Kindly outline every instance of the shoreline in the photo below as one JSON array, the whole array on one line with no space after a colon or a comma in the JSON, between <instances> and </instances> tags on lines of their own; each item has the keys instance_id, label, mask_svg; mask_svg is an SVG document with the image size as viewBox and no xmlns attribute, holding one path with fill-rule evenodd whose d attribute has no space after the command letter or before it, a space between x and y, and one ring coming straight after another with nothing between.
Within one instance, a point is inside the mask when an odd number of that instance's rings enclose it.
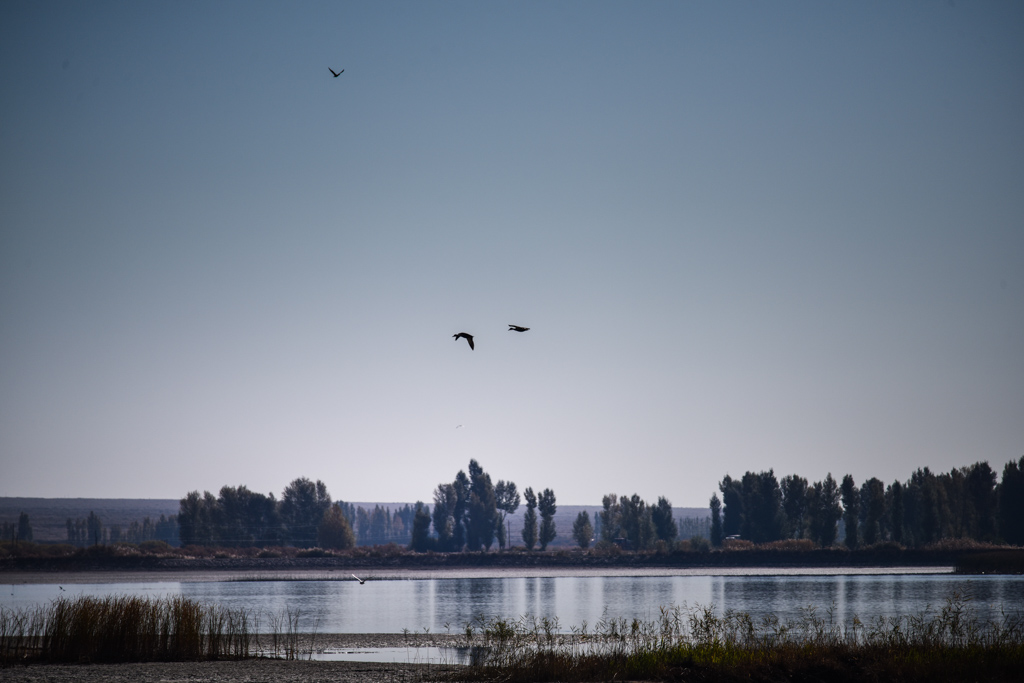
<instances>
[{"instance_id":1,"label":"shoreline","mask_svg":"<svg viewBox=\"0 0 1024 683\"><path fill-rule=\"evenodd\" d=\"M933 566L771 567L514 567L400 568L392 566L363 567L358 570L366 581L399 581L497 578L623 577L708 576L746 576L911 575L915 574L942 575L954 573L954 566ZM160 582L196 583L205 582L272 581L355 581L348 568L326 569L285 567L270 569L220 569L196 568L119 570L115 569L27 571L0 571L0 584L94 584Z\"/></svg>"}]
</instances>

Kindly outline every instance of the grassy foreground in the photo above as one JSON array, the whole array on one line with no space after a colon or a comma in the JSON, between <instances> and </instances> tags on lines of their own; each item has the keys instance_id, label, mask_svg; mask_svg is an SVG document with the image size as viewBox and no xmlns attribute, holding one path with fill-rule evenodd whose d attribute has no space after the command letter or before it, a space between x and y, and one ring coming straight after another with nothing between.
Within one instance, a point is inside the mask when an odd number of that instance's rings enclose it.
<instances>
[{"instance_id":1,"label":"grassy foreground","mask_svg":"<svg viewBox=\"0 0 1024 683\"><path fill-rule=\"evenodd\" d=\"M29 662L52 663L101 663L160 661L196 661L264 656L294 658L298 653L297 613L267 616L265 622L270 632L260 635L262 613L201 604L188 598L176 597L157 599L129 596L113 596L104 598L84 597L58 599L44 606L17 610L0 608L0 666Z\"/></svg>"},{"instance_id":2,"label":"grassy foreground","mask_svg":"<svg viewBox=\"0 0 1024 683\"><path fill-rule=\"evenodd\" d=\"M822 618L810 607L793 623L784 624L771 615L756 623L748 614L728 612L718 617L711 608L663 609L657 622L602 620L590 632L585 624L567 635L558 634L557 624L546 620L494 620L478 623L486 646L479 648L474 664L451 675L451 679L515 682L644 680L651 681L1020 681L1024 675L1024 615L1003 615L999 621L981 622L963 597L953 595L938 614L878 619L870 624L854 619L847 627L834 622L831 613Z\"/></svg>"},{"instance_id":3,"label":"grassy foreground","mask_svg":"<svg viewBox=\"0 0 1024 683\"><path fill-rule=\"evenodd\" d=\"M481 619L465 627L464 645L472 652L473 665L446 670L445 677L456 681L657 681L1020 681L1024 670L1024 615L1020 611L981 621L968 599L953 594L938 612L837 624L831 609L822 614L808 607L794 621L784 623L771 614L757 622L747 613L727 611L719 616L712 607L663 608L653 622L606 618L591 627L585 623L564 633L556 620L523 617L517 620ZM298 614L262 616L259 612L204 605L183 597L158 599L116 596L104 598L62 598L36 608L0 611L0 667L17 663L191 661L261 657L298 658Z\"/></svg>"}]
</instances>

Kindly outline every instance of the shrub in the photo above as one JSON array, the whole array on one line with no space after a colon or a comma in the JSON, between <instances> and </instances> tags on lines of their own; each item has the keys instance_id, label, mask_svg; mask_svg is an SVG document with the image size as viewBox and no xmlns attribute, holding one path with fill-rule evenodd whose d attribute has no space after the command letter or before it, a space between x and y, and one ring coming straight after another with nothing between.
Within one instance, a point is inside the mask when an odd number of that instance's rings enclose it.
<instances>
[{"instance_id":1,"label":"shrub","mask_svg":"<svg viewBox=\"0 0 1024 683\"><path fill-rule=\"evenodd\" d=\"M144 553L151 554L173 554L174 549L165 541L161 540L147 540L149 541L144 541L138 545L139 550Z\"/></svg>"},{"instance_id":2,"label":"shrub","mask_svg":"<svg viewBox=\"0 0 1024 683\"><path fill-rule=\"evenodd\" d=\"M709 552L711 549L710 541L702 536L694 536L689 540L690 550L697 552Z\"/></svg>"},{"instance_id":3,"label":"shrub","mask_svg":"<svg viewBox=\"0 0 1024 683\"><path fill-rule=\"evenodd\" d=\"M762 544L758 546L759 549L783 551L791 551L806 552L814 550L820 546L810 539L783 539Z\"/></svg>"}]
</instances>

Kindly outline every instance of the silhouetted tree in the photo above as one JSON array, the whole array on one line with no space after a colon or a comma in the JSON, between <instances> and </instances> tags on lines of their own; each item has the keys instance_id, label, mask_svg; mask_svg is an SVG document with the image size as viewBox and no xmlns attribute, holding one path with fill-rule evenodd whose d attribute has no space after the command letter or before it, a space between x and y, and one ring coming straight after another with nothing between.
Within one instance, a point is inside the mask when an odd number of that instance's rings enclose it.
<instances>
[{"instance_id":1,"label":"silhouetted tree","mask_svg":"<svg viewBox=\"0 0 1024 683\"><path fill-rule=\"evenodd\" d=\"M1019 462L1010 461L1004 467L998 493L999 534L1005 542L1014 545L1024 545L1024 455Z\"/></svg>"},{"instance_id":2,"label":"silhouetted tree","mask_svg":"<svg viewBox=\"0 0 1024 683\"><path fill-rule=\"evenodd\" d=\"M969 533L971 537L979 540L993 542L996 538L997 497L996 493L997 473L991 468L987 462L979 462L965 469L965 480L966 496L968 503L968 523Z\"/></svg>"},{"instance_id":3,"label":"silhouetted tree","mask_svg":"<svg viewBox=\"0 0 1024 683\"><path fill-rule=\"evenodd\" d=\"M28 514L23 511L19 515L16 534L18 542L31 542L33 539L33 535L32 528L30 524Z\"/></svg>"},{"instance_id":4,"label":"silhouetted tree","mask_svg":"<svg viewBox=\"0 0 1024 683\"><path fill-rule=\"evenodd\" d=\"M890 513L889 516L890 534L893 541L902 544L904 541L904 495L903 486L899 481L895 481L888 487L887 496L888 509Z\"/></svg>"},{"instance_id":5,"label":"silhouetted tree","mask_svg":"<svg viewBox=\"0 0 1024 683\"><path fill-rule=\"evenodd\" d=\"M483 547L488 550L493 542L497 524L499 519L495 492L490 477L475 460L471 460L469 464L470 494L467 512L467 548L472 551L476 551Z\"/></svg>"},{"instance_id":6,"label":"silhouetted tree","mask_svg":"<svg viewBox=\"0 0 1024 683\"><path fill-rule=\"evenodd\" d=\"M305 477L296 479L287 486L282 495L281 514L286 526L290 542L297 547L311 547L316 543L317 531L323 516L332 503L330 496L324 483L318 479L315 483Z\"/></svg>"},{"instance_id":7,"label":"silhouetted tree","mask_svg":"<svg viewBox=\"0 0 1024 683\"><path fill-rule=\"evenodd\" d=\"M421 502L417 501L412 526L410 548L417 552L424 552L430 549L431 539L429 533L431 521L429 508Z\"/></svg>"},{"instance_id":8,"label":"silhouetted tree","mask_svg":"<svg viewBox=\"0 0 1024 683\"><path fill-rule=\"evenodd\" d=\"M785 520L782 508L782 494L772 469L766 472L756 473L748 472L744 474L741 483L743 517L741 525L741 533L743 537L756 543L763 543L782 539Z\"/></svg>"},{"instance_id":9,"label":"silhouetted tree","mask_svg":"<svg viewBox=\"0 0 1024 683\"><path fill-rule=\"evenodd\" d=\"M732 480L730 476L726 474L719 486L722 495L723 509L723 532L726 537L740 534L744 518L742 486L740 482Z\"/></svg>"},{"instance_id":10,"label":"silhouetted tree","mask_svg":"<svg viewBox=\"0 0 1024 683\"><path fill-rule=\"evenodd\" d=\"M784 535L788 538L803 538L805 533L807 505L807 489L808 483L806 479L795 474L784 477L780 484L782 499L782 506L785 519Z\"/></svg>"},{"instance_id":11,"label":"silhouetted tree","mask_svg":"<svg viewBox=\"0 0 1024 683\"><path fill-rule=\"evenodd\" d=\"M440 484L436 489L434 495L433 524L438 540L438 548L442 551L451 551L461 549L454 547L455 513L457 498L455 487L451 484Z\"/></svg>"},{"instance_id":12,"label":"silhouetted tree","mask_svg":"<svg viewBox=\"0 0 1024 683\"><path fill-rule=\"evenodd\" d=\"M212 538L221 546L264 546L280 543L283 535L277 503L273 495L265 495L251 491L245 486L232 487L223 486L213 508L209 513L213 528Z\"/></svg>"},{"instance_id":13,"label":"silhouetted tree","mask_svg":"<svg viewBox=\"0 0 1024 683\"><path fill-rule=\"evenodd\" d=\"M713 494L710 500L711 520L710 540L712 545L716 547L720 547L724 536L721 515L721 503L717 494Z\"/></svg>"},{"instance_id":14,"label":"silhouetted tree","mask_svg":"<svg viewBox=\"0 0 1024 683\"><path fill-rule=\"evenodd\" d=\"M618 502L618 498L615 492L604 496L602 499L603 510L599 513L601 539L607 542L613 542L620 537L621 531L621 508Z\"/></svg>"},{"instance_id":15,"label":"silhouetted tree","mask_svg":"<svg viewBox=\"0 0 1024 683\"><path fill-rule=\"evenodd\" d=\"M588 512L584 510L579 512L573 526L573 537L581 549L587 549L593 537L593 531Z\"/></svg>"},{"instance_id":16,"label":"silhouetted tree","mask_svg":"<svg viewBox=\"0 0 1024 683\"><path fill-rule=\"evenodd\" d=\"M545 550L547 546L557 535L555 524L553 519L557 509L555 495L551 489L544 489L538 497L538 507L541 517L541 521L539 535L539 544L541 550Z\"/></svg>"},{"instance_id":17,"label":"silhouetted tree","mask_svg":"<svg viewBox=\"0 0 1024 683\"><path fill-rule=\"evenodd\" d=\"M522 537L527 549L532 550L538 541L538 527L536 511L537 503L537 499L532 489L529 486L523 493L526 503L526 511L524 515L524 523L522 531Z\"/></svg>"},{"instance_id":18,"label":"silhouetted tree","mask_svg":"<svg viewBox=\"0 0 1024 683\"><path fill-rule=\"evenodd\" d=\"M499 547L503 549L510 544L511 539L507 539L506 516L514 513L520 505L520 497L515 483L499 480L495 487L496 504L498 512L497 526L496 530L499 542Z\"/></svg>"},{"instance_id":19,"label":"silhouetted tree","mask_svg":"<svg viewBox=\"0 0 1024 683\"><path fill-rule=\"evenodd\" d=\"M464 471L460 470L452 484L456 495L456 500L453 515L455 522L453 534L453 548L460 552L467 543L467 513L471 492L471 483Z\"/></svg>"},{"instance_id":20,"label":"silhouetted tree","mask_svg":"<svg viewBox=\"0 0 1024 683\"><path fill-rule=\"evenodd\" d=\"M656 505L651 508L651 514L657 538L667 543L671 546L678 536L678 528L673 517L671 502L664 497L659 497Z\"/></svg>"},{"instance_id":21,"label":"silhouetted tree","mask_svg":"<svg viewBox=\"0 0 1024 683\"><path fill-rule=\"evenodd\" d=\"M841 486L844 526L845 524L845 543L847 547L852 549L858 547L859 501L859 491L852 476L848 474L843 479Z\"/></svg>"},{"instance_id":22,"label":"silhouetted tree","mask_svg":"<svg viewBox=\"0 0 1024 683\"><path fill-rule=\"evenodd\" d=\"M622 496L619 501L621 530L633 549L641 551L649 550L653 544L656 534L649 507L636 493L630 497Z\"/></svg>"},{"instance_id":23,"label":"silhouetted tree","mask_svg":"<svg viewBox=\"0 0 1024 683\"><path fill-rule=\"evenodd\" d=\"M876 544L882 540L882 528L886 510L885 488L881 480L874 478L870 478L862 486L860 490L860 498L862 526L862 536L865 544L870 545Z\"/></svg>"},{"instance_id":24,"label":"silhouetted tree","mask_svg":"<svg viewBox=\"0 0 1024 683\"><path fill-rule=\"evenodd\" d=\"M324 513L318 528L317 543L322 548L343 550L354 547L356 542L355 535L341 507L337 505L330 505Z\"/></svg>"},{"instance_id":25,"label":"silhouetted tree","mask_svg":"<svg viewBox=\"0 0 1024 683\"><path fill-rule=\"evenodd\" d=\"M808 506L809 528L811 539L823 546L831 546L835 541L837 533L837 524L842 515L839 487L830 472L822 482L817 482L808 488Z\"/></svg>"}]
</instances>

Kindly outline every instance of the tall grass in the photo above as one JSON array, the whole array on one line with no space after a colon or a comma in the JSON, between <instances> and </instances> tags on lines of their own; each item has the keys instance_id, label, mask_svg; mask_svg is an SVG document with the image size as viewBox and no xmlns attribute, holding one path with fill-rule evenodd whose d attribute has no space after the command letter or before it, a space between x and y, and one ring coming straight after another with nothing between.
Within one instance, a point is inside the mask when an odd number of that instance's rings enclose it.
<instances>
[{"instance_id":1,"label":"tall grass","mask_svg":"<svg viewBox=\"0 0 1024 683\"><path fill-rule=\"evenodd\" d=\"M267 621L271 631L260 640L261 612L202 604L184 597L157 599L129 596L112 596L107 598L84 597L57 599L47 605L15 610L0 607L0 665L29 661L54 662L101 662L188 661L268 656L295 659L298 655L298 612L270 616Z\"/></svg>"},{"instance_id":2,"label":"tall grass","mask_svg":"<svg viewBox=\"0 0 1024 683\"><path fill-rule=\"evenodd\" d=\"M592 629L586 624L561 634L556 621L526 617L515 621L496 619L477 621L475 639L483 643L472 666L451 675L457 680L546 681L660 680L779 680L794 679L827 680L1017 680L1024 668L1024 617L1019 612L983 622L962 595L953 595L938 613L879 618L866 623L855 618L845 625L837 622L831 609L822 615L812 608L804 609L798 618L785 623L772 614L757 620L745 613L728 611L718 616L712 607L662 609L658 619L649 621L602 618ZM467 627L467 641L475 629Z\"/></svg>"}]
</instances>

